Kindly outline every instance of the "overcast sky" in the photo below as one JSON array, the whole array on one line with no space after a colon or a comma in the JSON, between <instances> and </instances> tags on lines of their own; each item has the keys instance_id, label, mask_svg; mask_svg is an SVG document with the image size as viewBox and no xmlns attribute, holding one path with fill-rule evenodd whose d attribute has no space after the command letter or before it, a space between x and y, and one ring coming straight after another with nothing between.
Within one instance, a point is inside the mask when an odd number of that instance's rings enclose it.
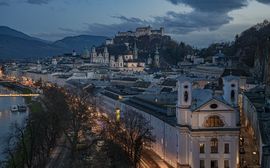
<instances>
[{"instance_id":1,"label":"overcast sky","mask_svg":"<svg viewBox=\"0 0 270 168\"><path fill-rule=\"evenodd\" d=\"M159 28L161 26L165 27L165 32L178 41L183 41L198 47L204 47L211 43L216 42L229 41L233 40L234 36L251 26L266 19L270 19L270 0L0 0L0 25L8 26L33 36L48 40L57 40L70 35L86 34L112 36L119 31L133 30L137 27L150 25L155 28Z\"/></svg>"}]
</instances>

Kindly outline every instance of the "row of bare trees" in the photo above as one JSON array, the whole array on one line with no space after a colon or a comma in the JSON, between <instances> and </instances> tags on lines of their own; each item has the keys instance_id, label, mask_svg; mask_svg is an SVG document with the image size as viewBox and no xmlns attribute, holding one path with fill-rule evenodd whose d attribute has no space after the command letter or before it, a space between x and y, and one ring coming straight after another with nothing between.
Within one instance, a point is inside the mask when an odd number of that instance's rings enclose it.
<instances>
[{"instance_id":1,"label":"row of bare trees","mask_svg":"<svg viewBox=\"0 0 270 168\"><path fill-rule=\"evenodd\" d=\"M155 141L155 138L152 133L152 128L149 121L146 119L140 114L134 111L128 110L130 111L126 111L121 115L121 119L118 118L113 115L106 115L102 116L102 120L104 129L104 137L109 139L118 144L125 150L131 159L134 165L134 167L138 167L142 154L143 148L148 147L152 144L151 143Z\"/></svg>"},{"instance_id":2,"label":"row of bare trees","mask_svg":"<svg viewBox=\"0 0 270 168\"><path fill-rule=\"evenodd\" d=\"M52 150L57 145L57 141L62 135L66 138L68 142L66 146L70 152L70 161L74 160L78 144L82 135L88 134L91 129L95 109L89 100L89 95L85 92L81 92L78 94L67 92L65 89L55 86L42 87L43 94L39 101L34 103L33 108L37 105L43 107L38 110L31 111L27 120L21 125L15 124L7 140L7 145L6 149L7 161L5 165L8 167L17 168L25 167L29 168L36 167L45 167Z\"/></svg>"}]
</instances>

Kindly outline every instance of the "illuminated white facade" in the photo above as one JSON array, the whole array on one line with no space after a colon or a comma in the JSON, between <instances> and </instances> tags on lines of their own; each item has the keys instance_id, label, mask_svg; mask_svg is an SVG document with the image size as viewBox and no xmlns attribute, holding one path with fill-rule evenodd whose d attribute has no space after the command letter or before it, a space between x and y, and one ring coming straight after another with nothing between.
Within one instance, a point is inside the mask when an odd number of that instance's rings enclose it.
<instances>
[{"instance_id":1,"label":"illuminated white facade","mask_svg":"<svg viewBox=\"0 0 270 168\"><path fill-rule=\"evenodd\" d=\"M178 78L178 92L175 96L176 103L172 96L155 95L151 96L144 95L140 97L129 98L128 100L120 100L107 97L101 99L104 110L108 109L105 104L111 104L107 107L111 109L121 108L121 111L136 112L142 114L151 124L156 141L152 145L151 149L165 161L174 167L187 168L236 168L239 164L239 113L234 102L239 90L234 87L238 87L238 78L230 76L223 79L225 85L223 89L224 95L216 95L214 91L207 89L192 89L192 81L188 78L184 77ZM157 98L164 99L168 99L170 103L175 103L174 109L167 105L163 108L159 108L160 104L155 105L155 102L158 102ZM226 97L226 92L232 92L232 89L234 94L230 94L230 97ZM147 103L152 96L152 103ZM150 98L145 101L147 96Z\"/></svg>"}]
</instances>

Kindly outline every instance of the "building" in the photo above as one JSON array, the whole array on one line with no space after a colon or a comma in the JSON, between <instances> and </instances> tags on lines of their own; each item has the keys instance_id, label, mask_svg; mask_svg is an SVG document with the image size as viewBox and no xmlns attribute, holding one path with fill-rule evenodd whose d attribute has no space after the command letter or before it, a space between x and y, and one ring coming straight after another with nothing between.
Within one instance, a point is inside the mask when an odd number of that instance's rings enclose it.
<instances>
[{"instance_id":1,"label":"building","mask_svg":"<svg viewBox=\"0 0 270 168\"><path fill-rule=\"evenodd\" d=\"M113 69L115 69L123 71L127 71L140 72L144 71L145 66L145 62L139 59L138 56L138 51L136 43L134 43L134 48L132 53L130 50L130 52L124 55L118 55L118 57L112 56L110 58L110 67Z\"/></svg>"},{"instance_id":2,"label":"building","mask_svg":"<svg viewBox=\"0 0 270 168\"><path fill-rule=\"evenodd\" d=\"M135 37L146 36L157 35L164 36L164 28L162 27L158 30L153 30L151 26L146 26L148 27L140 27L136 28L135 32L131 31L123 32L117 32L119 33L115 36L122 37L132 36Z\"/></svg>"},{"instance_id":3,"label":"building","mask_svg":"<svg viewBox=\"0 0 270 168\"><path fill-rule=\"evenodd\" d=\"M191 78L183 77L178 78L177 86L178 92L158 94L146 94L133 96L126 98L108 98L108 97L100 99L104 112L108 111L105 109L116 109L110 111L114 113L117 108L122 112L126 111L140 113L150 122L153 129L153 133L157 141L153 143L151 149L158 155L173 167L188 168L218 168L216 167L237 168L239 164L239 113L237 109L238 95L238 78L233 76L227 76L222 79L224 84L223 91L224 95L216 95L214 90L204 89L193 89ZM110 108L106 108L106 104L110 104Z\"/></svg>"},{"instance_id":4,"label":"building","mask_svg":"<svg viewBox=\"0 0 270 168\"><path fill-rule=\"evenodd\" d=\"M109 65L109 58L110 60L109 56L110 57L107 47L105 46L103 51L102 53L98 53L96 52L96 48L94 47L92 47L91 53L90 55L91 63L94 63L105 64Z\"/></svg>"}]
</instances>

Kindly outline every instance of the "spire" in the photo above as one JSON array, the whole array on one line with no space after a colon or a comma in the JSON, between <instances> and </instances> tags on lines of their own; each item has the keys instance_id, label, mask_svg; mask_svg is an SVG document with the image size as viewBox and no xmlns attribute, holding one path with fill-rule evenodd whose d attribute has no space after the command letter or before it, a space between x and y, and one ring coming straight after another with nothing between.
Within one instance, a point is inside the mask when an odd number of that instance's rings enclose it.
<instances>
[{"instance_id":1,"label":"spire","mask_svg":"<svg viewBox=\"0 0 270 168\"><path fill-rule=\"evenodd\" d=\"M94 45L92 48L92 53L96 53L96 50Z\"/></svg>"},{"instance_id":2,"label":"spire","mask_svg":"<svg viewBox=\"0 0 270 168\"><path fill-rule=\"evenodd\" d=\"M157 45L156 48L154 59L155 66L159 68L160 66L159 53Z\"/></svg>"},{"instance_id":3,"label":"spire","mask_svg":"<svg viewBox=\"0 0 270 168\"><path fill-rule=\"evenodd\" d=\"M104 48L104 53L108 53L108 50L106 45Z\"/></svg>"},{"instance_id":4,"label":"spire","mask_svg":"<svg viewBox=\"0 0 270 168\"><path fill-rule=\"evenodd\" d=\"M135 41L134 45L134 49L133 53L134 55L134 59L138 59L138 51L136 41Z\"/></svg>"}]
</instances>

